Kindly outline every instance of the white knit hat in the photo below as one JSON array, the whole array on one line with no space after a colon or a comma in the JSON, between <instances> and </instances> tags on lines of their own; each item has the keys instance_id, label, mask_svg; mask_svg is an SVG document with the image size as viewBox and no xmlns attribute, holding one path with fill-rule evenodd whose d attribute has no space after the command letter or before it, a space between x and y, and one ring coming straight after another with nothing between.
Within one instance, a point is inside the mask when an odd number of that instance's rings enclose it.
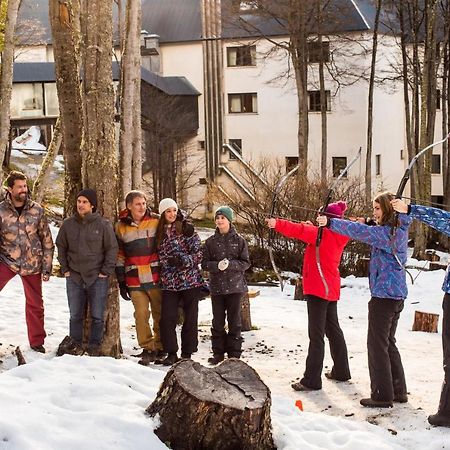
<instances>
[{"instance_id":1,"label":"white knit hat","mask_svg":"<svg viewBox=\"0 0 450 450\"><path fill-rule=\"evenodd\" d=\"M173 199L169 198L165 198L161 200L159 204L159 214L163 214L168 208L175 208L178 212L178 206L176 202Z\"/></svg>"}]
</instances>

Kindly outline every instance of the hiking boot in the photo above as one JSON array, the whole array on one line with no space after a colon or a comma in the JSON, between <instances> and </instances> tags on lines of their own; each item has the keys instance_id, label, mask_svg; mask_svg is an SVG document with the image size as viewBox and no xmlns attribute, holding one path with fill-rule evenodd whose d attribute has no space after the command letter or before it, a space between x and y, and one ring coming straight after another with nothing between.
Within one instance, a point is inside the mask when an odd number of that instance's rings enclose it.
<instances>
[{"instance_id":1,"label":"hiking boot","mask_svg":"<svg viewBox=\"0 0 450 450\"><path fill-rule=\"evenodd\" d=\"M181 353L181 359L191 359L191 353Z\"/></svg>"},{"instance_id":2,"label":"hiking boot","mask_svg":"<svg viewBox=\"0 0 450 450\"><path fill-rule=\"evenodd\" d=\"M325 372L325 377L330 380L338 381L342 382L347 381L351 378L343 379L339 378L335 377L335 376L332 371Z\"/></svg>"},{"instance_id":3,"label":"hiking boot","mask_svg":"<svg viewBox=\"0 0 450 450\"><path fill-rule=\"evenodd\" d=\"M140 360L139 359L138 364L145 366L148 366L150 363L155 361L156 357L156 352L151 351L146 349L145 348L142 352L142 356Z\"/></svg>"},{"instance_id":4,"label":"hiking boot","mask_svg":"<svg viewBox=\"0 0 450 450\"><path fill-rule=\"evenodd\" d=\"M212 357L208 358L208 363L212 365L216 365L223 361L224 361L224 355L222 354L214 354Z\"/></svg>"},{"instance_id":5,"label":"hiking boot","mask_svg":"<svg viewBox=\"0 0 450 450\"><path fill-rule=\"evenodd\" d=\"M36 351L37 352L45 354L46 351L43 345L39 345L35 346L30 346L32 350Z\"/></svg>"},{"instance_id":6,"label":"hiking boot","mask_svg":"<svg viewBox=\"0 0 450 450\"><path fill-rule=\"evenodd\" d=\"M428 416L428 421L431 425L435 426L446 427L450 427L450 416L443 415L443 414L438 413Z\"/></svg>"},{"instance_id":7,"label":"hiking boot","mask_svg":"<svg viewBox=\"0 0 450 450\"><path fill-rule=\"evenodd\" d=\"M374 400L371 398L364 398L360 400L360 404L365 407L374 408L389 408L393 407L393 403L392 401L388 401Z\"/></svg>"},{"instance_id":8,"label":"hiking boot","mask_svg":"<svg viewBox=\"0 0 450 450\"><path fill-rule=\"evenodd\" d=\"M156 353L154 364L160 365L167 356L167 353L162 350L158 350Z\"/></svg>"},{"instance_id":9,"label":"hiking boot","mask_svg":"<svg viewBox=\"0 0 450 450\"><path fill-rule=\"evenodd\" d=\"M100 347L99 345L93 345L88 347L87 354L92 357L97 357L102 356L101 354Z\"/></svg>"},{"instance_id":10,"label":"hiking boot","mask_svg":"<svg viewBox=\"0 0 450 450\"><path fill-rule=\"evenodd\" d=\"M174 364L179 361L179 359L176 353L169 353L167 357L160 363L165 366L170 366Z\"/></svg>"},{"instance_id":11,"label":"hiking boot","mask_svg":"<svg viewBox=\"0 0 450 450\"><path fill-rule=\"evenodd\" d=\"M396 403L407 403L408 401L408 396L405 392L405 394L396 394L394 397L393 401Z\"/></svg>"},{"instance_id":12,"label":"hiking boot","mask_svg":"<svg viewBox=\"0 0 450 450\"><path fill-rule=\"evenodd\" d=\"M291 384L291 386L295 391L302 391L306 392L310 391L321 390L319 389L312 388L310 387L305 385L300 382L298 382Z\"/></svg>"}]
</instances>

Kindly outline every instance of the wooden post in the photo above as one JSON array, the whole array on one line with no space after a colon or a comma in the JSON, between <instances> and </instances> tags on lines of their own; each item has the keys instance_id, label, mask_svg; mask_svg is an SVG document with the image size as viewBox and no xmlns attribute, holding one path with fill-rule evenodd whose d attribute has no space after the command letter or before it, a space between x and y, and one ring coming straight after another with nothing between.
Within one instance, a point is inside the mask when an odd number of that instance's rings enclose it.
<instances>
[{"instance_id":1,"label":"wooden post","mask_svg":"<svg viewBox=\"0 0 450 450\"><path fill-rule=\"evenodd\" d=\"M436 333L438 332L438 328L439 314L429 313L419 311L415 311L414 323L413 324L412 331L420 331Z\"/></svg>"},{"instance_id":2,"label":"wooden post","mask_svg":"<svg viewBox=\"0 0 450 450\"><path fill-rule=\"evenodd\" d=\"M241 299L241 330L242 332L249 331L252 329L251 317L250 308L250 299L248 291L247 293L244 293Z\"/></svg>"},{"instance_id":3,"label":"wooden post","mask_svg":"<svg viewBox=\"0 0 450 450\"><path fill-rule=\"evenodd\" d=\"M295 288L294 296L294 300L304 300L303 289L303 285L302 278L303 277L299 276L296 281Z\"/></svg>"}]
</instances>

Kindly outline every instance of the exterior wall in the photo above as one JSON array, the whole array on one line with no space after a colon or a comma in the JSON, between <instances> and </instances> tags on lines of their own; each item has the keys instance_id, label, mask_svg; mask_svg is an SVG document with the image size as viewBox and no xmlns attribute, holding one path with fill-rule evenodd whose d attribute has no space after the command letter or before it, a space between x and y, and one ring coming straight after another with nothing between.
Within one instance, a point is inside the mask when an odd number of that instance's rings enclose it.
<instances>
[{"instance_id":1,"label":"exterior wall","mask_svg":"<svg viewBox=\"0 0 450 450\"><path fill-rule=\"evenodd\" d=\"M20 47L16 49L15 54L15 62L23 63L24 62L54 62L52 46L42 45L36 45L34 46Z\"/></svg>"}]
</instances>

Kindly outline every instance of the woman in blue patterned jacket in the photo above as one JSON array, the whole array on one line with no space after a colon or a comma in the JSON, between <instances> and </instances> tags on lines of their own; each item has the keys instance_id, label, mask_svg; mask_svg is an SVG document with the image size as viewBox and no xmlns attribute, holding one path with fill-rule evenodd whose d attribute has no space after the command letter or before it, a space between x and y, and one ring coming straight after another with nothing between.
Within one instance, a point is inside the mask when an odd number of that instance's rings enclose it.
<instances>
[{"instance_id":1,"label":"woman in blue patterned jacket","mask_svg":"<svg viewBox=\"0 0 450 450\"><path fill-rule=\"evenodd\" d=\"M181 333L181 358L190 358L192 353L197 352L198 340L198 301L202 297L201 288L204 283L199 266L202 259L201 240L191 224L187 222L186 217L173 199L165 198L159 203L159 212L161 216L156 233L156 239L160 264L160 278L162 293L162 298L160 328L161 338L164 350L169 355L161 363L170 366L179 360L177 355L178 347L176 329L178 314L178 305L182 306L184 313L184 320Z\"/></svg>"},{"instance_id":2,"label":"woman in blue patterned jacket","mask_svg":"<svg viewBox=\"0 0 450 450\"><path fill-rule=\"evenodd\" d=\"M407 296L406 278L404 266L407 258L408 227L413 219L401 213L397 222L393 208L390 202L395 196L390 193L386 192L377 195L373 202L373 215L377 225L372 226L361 223L319 216L318 221L319 226L329 226L331 230L338 233L368 244L372 247L369 274L369 284L372 298L369 302L367 343L369 371L371 383L371 397L359 400L362 406L369 407L392 407L394 402L407 402L407 391L403 367L399 351L396 346L395 334L400 314L404 306L404 300Z\"/></svg>"},{"instance_id":3,"label":"woman in blue patterned jacket","mask_svg":"<svg viewBox=\"0 0 450 450\"><path fill-rule=\"evenodd\" d=\"M431 425L438 426L450 427L450 327L450 265L447 269L446 274L442 288L445 293L442 304L443 312L442 335L444 374L444 381L442 387L439 405L437 414L429 415L428 420ZM450 236L450 212L435 208L416 205L406 205L401 199L396 199L391 202L395 210L401 213L407 213L410 217L418 220L449 236Z\"/></svg>"}]
</instances>

